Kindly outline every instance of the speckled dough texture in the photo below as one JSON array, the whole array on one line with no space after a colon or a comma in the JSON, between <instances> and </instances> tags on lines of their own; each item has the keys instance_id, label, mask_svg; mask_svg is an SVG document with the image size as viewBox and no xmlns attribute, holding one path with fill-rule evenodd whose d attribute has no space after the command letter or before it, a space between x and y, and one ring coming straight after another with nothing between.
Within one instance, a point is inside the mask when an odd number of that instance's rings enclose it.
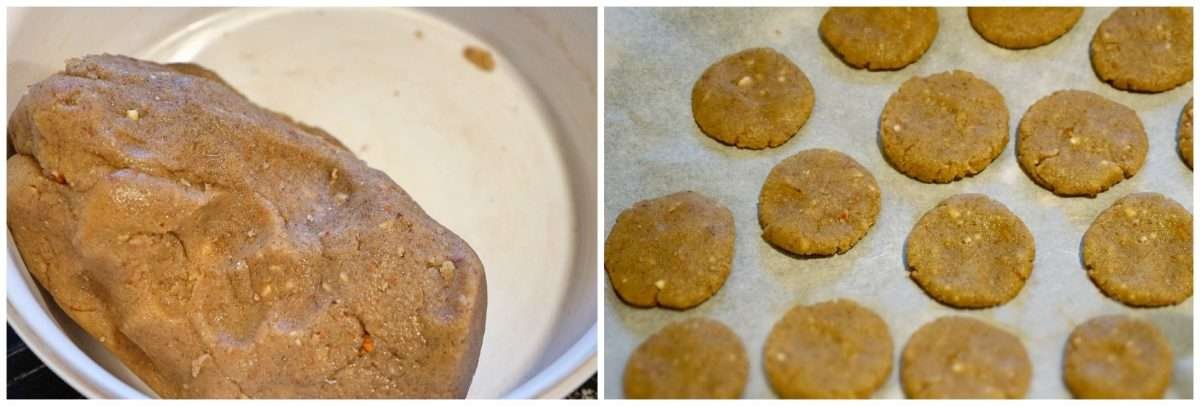
<instances>
[{"instance_id":1,"label":"speckled dough texture","mask_svg":"<svg viewBox=\"0 0 1200 406\"><path fill-rule=\"evenodd\" d=\"M631 305L641 307L658 306L677 309L687 309L701 304L714 294L724 283L731 270L734 236L734 223L731 211L717 202L696 192L680 192L659 198L641 201L619 215L605 243L605 267L615 291L622 300Z\"/></svg>"},{"instance_id":2,"label":"speckled dough texture","mask_svg":"<svg viewBox=\"0 0 1200 406\"><path fill-rule=\"evenodd\" d=\"M10 117L8 132L14 151L7 164L9 229L29 271L73 320L98 340L162 398L305 398L464 397L473 377L483 335L486 300L484 270L474 251L461 239L432 219L384 173L371 169L328 134L252 104L205 69L195 66L167 66L107 54L68 60L65 70L31 86Z\"/></svg>"},{"instance_id":3,"label":"speckled dough texture","mask_svg":"<svg viewBox=\"0 0 1200 406\"><path fill-rule=\"evenodd\" d=\"M1193 99L1189 99L1180 116L1178 127L1178 150L1182 158L1189 168L1193 168L1193 151L1192 147L1193 129Z\"/></svg>"},{"instance_id":4,"label":"speckled dough texture","mask_svg":"<svg viewBox=\"0 0 1200 406\"><path fill-rule=\"evenodd\" d=\"M1023 398L1029 388L1032 371L1029 357L1021 341L1011 333L972 318L957 316L945 316L924 325L911 336L901 355L900 375L902 388L908 398L979 398L1010 399Z\"/></svg>"},{"instance_id":5,"label":"speckled dough texture","mask_svg":"<svg viewBox=\"0 0 1200 406\"><path fill-rule=\"evenodd\" d=\"M1039 47L1050 43L1069 31L1079 19L1083 11L1083 7L969 7L968 12L969 21L976 32L987 41L1001 47L1011 49L1025 49Z\"/></svg>"},{"instance_id":6,"label":"speckled dough texture","mask_svg":"<svg viewBox=\"0 0 1200 406\"><path fill-rule=\"evenodd\" d=\"M731 399L740 397L748 379L749 362L741 339L731 330L720 322L706 318L692 318L668 325L647 339L634 351L625 367L623 386L626 397L634 399Z\"/></svg>"},{"instance_id":7,"label":"speckled dough texture","mask_svg":"<svg viewBox=\"0 0 1200 406\"><path fill-rule=\"evenodd\" d=\"M918 60L932 44L938 32L938 14L934 8L924 7L831 7L820 20L819 33L825 44L847 64L855 68L873 70L898 70Z\"/></svg>"},{"instance_id":8,"label":"speckled dough texture","mask_svg":"<svg viewBox=\"0 0 1200 406\"><path fill-rule=\"evenodd\" d=\"M1043 187L1061 196L1095 196L1127 178L1134 176L1144 164L1148 148L1147 134L1136 112L1128 107L1090 92L1077 90L1061 90L1042 98L1033 104L1022 118L1018 128L1017 155L1019 164L1029 177Z\"/></svg>"},{"instance_id":9,"label":"speckled dough texture","mask_svg":"<svg viewBox=\"0 0 1200 406\"><path fill-rule=\"evenodd\" d=\"M910 177L924 182L947 183L981 172L1002 152L1008 141L1008 110L1003 97L992 85L968 72L957 70L923 77L913 77L905 81L887 101L880 118L880 142L884 156L893 167Z\"/></svg>"},{"instance_id":10,"label":"speckled dough texture","mask_svg":"<svg viewBox=\"0 0 1200 406\"><path fill-rule=\"evenodd\" d=\"M764 182L759 198L759 220L765 240L777 247L798 255L831 255L845 252L855 245L869 230L876 220L880 210L880 191L873 175L852 158L837 151L825 149L812 149L802 151L782 161L773 168Z\"/></svg>"},{"instance_id":11,"label":"speckled dough texture","mask_svg":"<svg viewBox=\"0 0 1200 406\"><path fill-rule=\"evenodd\" d=\"M1121 8L1115 11L1099 25L1092 39L1090 52L1093 69L1100 79L1119 89L1140 92L1162 92L1191 81L1193 72L1193 20L1191 7L1173 7L1169 8Z\"/></svg>"},{"instance_id":12,"label":"speckled dough texture","mask_svg":"<svg viewBox=\"0 0 1200 406\"><path fill-rule=\"evenodd\" d=\"M908 237L906 251L906 261L912 279L929 295L940 302L957 308L984 308L1006 303L1018 294L1031 274L1035 255L1035 246L1033 236L1024 223L1002 204L982 194L961 194L945 199L919 219Z\"/></svg>"},{"instance_id":13,"label":"speckled dough texture","mask_svg":"<svg viewBox=\"0 0 1200 406\"><path fill-rule=\"evenodd\" d=\"M709 67L694 84L691 99L694 118L703 133L720 142L742 148L759 149L779 146L793 137L803 126L811 114L814 104L814 91L806 75L787 57L770 48L752 48L726 56Z\"/></svg>"},{"instance_id":14,"label":"speckled dough texture","mask_svg":"<svg viewBox=\"0 0 1200 406\"><path fill-rule=\"evenodd\" d=\"M1108 315L1094 318L1076 327L1068 339L1064 356L1063 375L1065 384L1076 398L1093 399L1108 399L1161 398L1170 382L1173 365L1171 350L1165 338L1154 325L1142 320L1120 315Z\"/></svg>"},{"instance_id":15,"label":"speckled dough texture","mask_svg":"<svg viewBox=\"0 0 1200 406\"><path fill-rule=\"evenodd\" d=\"M773 389L782 398L869 398L884 382L892 370L893 345L886 323L874 312L848 299L840 299L807 306L796 306L786 313L773 327L763 349L764 369Z\"/></svg>"},{"instance_id":16,"label":"speckled dough texture","mask_svg":"<svg viewBox=\"0 0 1200 406\"><path fill-rule=\"evenodd\" d=\"M1192 214L1180 204L1160 194L1154 193L1134 193L1117 200L1112 206L1100 213L1084 235L1082 249L1083 260L1090 278L1107 296L1131 306L1155 307L1177 304L1191 297L1193 288Z\"/></svg>"}]
</instances>

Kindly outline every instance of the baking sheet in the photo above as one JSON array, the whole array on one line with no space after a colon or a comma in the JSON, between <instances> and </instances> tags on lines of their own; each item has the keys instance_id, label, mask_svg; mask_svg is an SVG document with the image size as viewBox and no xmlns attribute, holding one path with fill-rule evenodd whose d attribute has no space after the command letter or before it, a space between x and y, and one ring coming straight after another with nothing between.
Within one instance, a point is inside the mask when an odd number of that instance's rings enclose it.
<instances>
[{"instance_id":1,"label":"baking sheet","mask_svg":"<svg viewBox=\"0 0 1200 406\"><path fill-rule=\"evenodd\" d=\"M792 306L843 297L853 299L879 313L888 324L898 356L910 335L922 324L951 313L982 319L1019 335L1034 364L1028 398L1069 398L1061 377L1062 348L1073 327L1094 316L1120 313L1146 318L1166 333L1174 353L1175 371L1167 397L1192 397L1192 298L1176 306L1153 309L1133 309L1105 297L1087 278L1078 253L1082 235L1097 214L1117 199L1138 190L1162 193L1191 208L1193 175L1175 151L1178 115L1192 93L1192 83L1160 94L1135 94L1116 90L1096 79L1088 58L1088 44L1098 24L1112 9L1088 8L1074 28L1052 44L1031 50L1011 51L988 44L972 30L963 8L939 9L940 29L933 45L917 63L897 72L863 72L846 66L821 43L816 29L825 8L777 9L605 9L605 233L610 230L619 212L637 201L691 189L720 201L734 212L736 231L734 267L724 287L700 307L685 311L633 308L619 301L605 277L605 398L622 398L622 378L627 358L640 342L670 322L701 315L721 320L742 337L751 362L746 398L774 398L762 369L761 348L771 327ZM963 68L992 83L1003 94L1010 113L1010 141L1003 153L980 175L946 185L923 184L890 168L877 146L877 120L888 97L908 78L950 70ZM1036 259L1032 275L1019 295L1005 305L985 310L958 310L936 303L908 278L901 251L916 218L945 197L966 192L983 193L1005 204L1029 226L1036 239ZM1019 167L1014 152L1015 129L1027 107L1052 91L1071 88L1091 91L1135 109L1146 128L1150 146L1146 163L1138 174L1094 198L1060 198L1034 184ZM766 244L757 221L757 197L763 181L773 165L798 151L818 147L836 149L855 158L872 172L882 189L882 207L876 226L848 253L830 258L796 259ZM770 46L790 57L808 76L817 94L811 119L793 139L778 148L755 151L724 146L703 135L694 123L690 108L691 85L709 65L725 55L754 46ZM895 367L876 397L901 398L897 357Z\"/></svg>"}]
</instances>

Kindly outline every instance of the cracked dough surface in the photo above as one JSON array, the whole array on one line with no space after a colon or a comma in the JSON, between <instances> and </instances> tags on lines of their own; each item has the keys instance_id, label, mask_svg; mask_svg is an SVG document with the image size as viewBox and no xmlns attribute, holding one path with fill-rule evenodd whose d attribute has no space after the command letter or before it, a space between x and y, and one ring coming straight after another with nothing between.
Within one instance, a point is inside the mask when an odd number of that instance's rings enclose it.
<instances>
[{"instance_id":1,"label":"cracked dough surface","mask_svg":"<svg viewBox=\"0 0 1200 406\"><path fill-rule=\"evenodd\" d=\"M734 223L731 211L714 200L695 192L687 191L638 202L632 207L621 212L605 241L604 254L605 267L615 291L622 300L631 305L641 307L658 306L677 309L687 309L701 304L718 291L731 271L734 239Z\"/></svg>"},{"instance_id":2,"label":"cracked dough surface","mask_svg":"<svg viewBox=\"0 0 1200 406\"><path fill-rule=\"evenodd\" d=\"M804 306L795 306L775 323L764 345L762 354L765 372L773 389L782 398L869 398L886 380L892 370L893 344L886 322L874 312L846 298Z\"/></svg>"},{"instance_id":3,"label":"cracked dough surface","mask_svg":"<svg viewBox=\"0 0 1200 406\"><path fill-rule=\"evenodd\" d=\"M1061 196L1095 196L1127 178L1134 176L1144 164L1148 147L1147 135L1136 112L1128 107L1091 92L1078 90L1061 90L1044 97L1033 104L1022 118L1018 128L1017 159L1024 172L1039 185Z\"/></svg>"},{"instance_id":4,"label":"cracked dough surface","mask_svg":"<svg viewBox=\"0 0 1200 406\"><path fill-rule=\"evenodd\" d=\"M748 378L749 363L741 338L719 321L707 318L692 318L670 324L645 340L633 353L627 362L623 379L623 386L626 397L633 399L679 399L684 398L707 399L726 399L739 398L743 392Z\"/></svg>"},{"instance_id":5,"label":"cracked dough surface","mask_svg":"<svg viewBox=\"0 0 1200 406\"><path fill-rule=\"evenodd\" d=\"M1002 204L981 194L959 194L944 200L920 218L909 235L905 252L911 278L931 297L947 305L962 308L984 308L1006 303L1018 294L1033 271L1035 248L1033 236L1023 222Z\"/></svg>"},{"instance_id":6,"label":"cracked dough surface","mask_svg":"<svg viewBox=\"0 0 1200 406\"><path fill-rule=\"evenodd\" d=\"M1006 399L1023 398L1028 390L1031 379L1032 369L1029 357L1019 338L1013 334L975 319L961 316L945 316L926 324L913 333L901 354L900 379L905 395L910 398L983 398Z\"/></svg>"},{"instance_id":7,"label":"cracked dough surface","mask_svg":"<svg viewBox=\"0 0 1200 406\"><path fill-rule=\"evenodd\" d=\"M1107 296L1131 306L1157 307L1177 304L1191 297L1193 288L1193 255L1192 214L1180 204L1158 193L1134 193L1121 198L1098 215L1083 237L1082 254L1088 275L1095 285Z\"/></svg>"},{"instance_id":8,"label":"cracked dough surface","mask_svg":"<svg viewBox=\"0 0 1200 406\"><path fill-rule=\"evenodd\" d=\"M918 60L931 45L938 31L939 23L936 9L929 7L832 7L823 15L818 28L821 40L848 65L857 69L880 70L898 70Z\"/></svg>"},{"instance_id":9,"label":"cracked dough surface","mask_svg":"<svg viewBox=\"0 0 1200 406\"><path fill-rule=\"evenodd\" d=\"M1162 92L1191 81L1193 72L1193 12L1191 7L1156 7L1146 8L1124 7L1116 10L1099 25L1091 41L1090 50L1092 67L1099 78L1119 89L1140 92Z\"/></svg>"},{"instance_id":10,"label":"cracked dough surface","mask_svg":"<svg viewBox=\"0 0 1200 406\"><path fill-rule=\"evenodd\" d=\"M1173 365L1171 350L1164 336L1153 324L1127 316L1111 315L1095 317L1076 327L1067 341L1063 364L1064 383L1076 398L1103 399L1161 398L1170 382Z\"/></svg>"},{"instance_id":11,"label":"cracked dough surface","mask_svg":"<svg viewBox=\"0 0 1200 406\"><path fill-rule=\"evenodd\" d=\"M775 165L765 180L759 196L759 217L763 238L771 244L794 254L823 256L844 253L854 246L869 230L876 220L880 210L880 190L872 174L852 158L837 151L826 149L811 149L798 152Z\"/></svg>"},{"instance_id":12,"label":"cracked dough surface","mask_svg":"<svg viewBox=\"0 0 1200 406\"><path fill-rule=\"evenodd\" d=\"M68 60L65 70L31 86L10 117L8 133L16 153L7 162L9 228L28 270L74 321L103 344L162 398L310 397L463 397L472 379L483 335L486 294L483 266L468 244L432 219L388 176L367 166L328 134L252 104L206 69L193 65L162 65L119 56L105 55Z\"/></svg>"},{"instance_id":13,"label":"cracked dough surface","mask_svg":"<svg viewBox=\"0 0 1200 406\"><path fill-rule=\"evenodd\" d=\"M1002 152L1008 141L1008 111L1001 93L987 82L966 71L956 70L923 77L913 77L905 81L887 101L880 118L880 141L883 154L890 164L905 175L924 182L947 183L981 172Z\"/></svg>"},{"instance_id":14,"label":"cracked dough surface","mask_svg":"<svg viewBox=\"0 0 1200 406\"><path fill-rule=\"evenodd\" d=\"M742 148L759 149L779 146L794 136L808 120L814 106L814 91L806 75L790 59L770 48L751 48L724 57L709 67L694 84L691 97L694 119L704 134L720 142Z\"/></svg>"},{"instance_id":15,"label":"cracked dough surface","mask_svg":"<svg viewBox=\"0 0 1200 406\"><path fill-rule=\"evenodd\" d=\"M969 7L968 16L973 28L982 38L995 45L1010 49L1025 49L1038 47L1052 42L1069 31L1077 23L1083 12L1083 7Z\"/></svg>"}]
</instances>

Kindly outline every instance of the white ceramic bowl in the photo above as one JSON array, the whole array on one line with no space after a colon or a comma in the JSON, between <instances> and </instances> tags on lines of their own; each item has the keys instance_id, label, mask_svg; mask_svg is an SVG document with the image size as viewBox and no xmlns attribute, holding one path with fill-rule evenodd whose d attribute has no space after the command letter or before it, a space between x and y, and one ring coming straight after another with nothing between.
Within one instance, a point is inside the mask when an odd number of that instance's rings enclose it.
<instances>
[{"instance_id":1,"label":"white ceramic bowl","mask_svg":"<svg viewBox=\"0 0 1200 406\"><path fill-rule=\"evenodd\" d=\"M256 103L326 129L407 190L430 215L464 238L479 253L487 273L489 305L482 354L468 397L563 397L596 371L596 17L594 9L134 9L9 9L8 14L8 113L28 86L61 69L67 57L108 52L161 61L194 61L213 69ZM70 321L27 273L9 236L7 268L8 321L38 356L75 389L92 398L154 398L154 394L99 344ZM496 70L486 74L464 60L462 50L465 45L481 46L496 55Z\"/></svg>"}]
</instances>

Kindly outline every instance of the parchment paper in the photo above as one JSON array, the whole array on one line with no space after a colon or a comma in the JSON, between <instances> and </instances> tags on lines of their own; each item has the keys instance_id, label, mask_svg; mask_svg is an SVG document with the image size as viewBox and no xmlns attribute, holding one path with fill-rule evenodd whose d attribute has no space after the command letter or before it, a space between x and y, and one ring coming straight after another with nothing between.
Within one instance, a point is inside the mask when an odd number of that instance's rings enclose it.
<instances>
[{"instance_id":1,"label":"parchment paper","mask_svg":"<svg viewBox=\"0 0 1200 406\"><path fill-rule=\"evenodd\" d=\"M1019 335L1034 363L1029 398L1070 397L1061 379L1061 360L1065 341L1073 327L1094 316L1118 313L1146 318L1166 333L1174 353L1175 371L1167 397L1192 397L1192 300L1160 309L1133 309L1106 297L1087 279L1079 253L1082 235L1097 214L1117 199L1138 190L1162 193L1191 209L1193 175L1176 153L1177 122L1182 108L1192 93L1192 83L1158 95L1118 91L1096 79L1088 58L1088 44L1099 23L1112 9L1087 9L1074 29L1053 43L1033 50L1011 51L986 43L970 26L964 8L939 9L940 29L932 46L917 63L897 72L863 72L846 66L821 43L816 29L825 8L779 9L605 9L605 232L610 231L618 213L637 201L691 189L718 200L734 211L736 230L734 267L724 287L700 307L685 311L632 308L619 300L605 276L604 397L622 398L622 377L627 359L639 343L668 323L702 315L723 321L742 337L751 362L745 398L774 398L762 368L762 346L773 324L792 306L848 297L876 311L888 324L895 347L895 365L888 381L874 396L889 398L903 397L898 380L899 355L911 334L921 325L943 315L956 314L982 319ZM993 84L1004 96L1009 111L1010 141L1002 154L982 174L946 185L924 184L902 175L885 162L877 145L877 120L887 99L905 79L954 69L968 70ZM958 310L936 303L908 278L901 252L906 238L917 218L945 197L966 192L984 193L1001 202L1022 219L1036 237L1036 258L1033 274L1015 300L987 310ZM1052 91L1070 88L1088 90L1136 109L1147 131L1150 144L1146 165L1132 178L1093 198L1060 198L1034 184L1019 167L1014 154L1015 129L1028 106ZM871 171L882 188L882 206L877 225L847 254L828 258L796 259L764 243L757 220L757 197L763 181L773 165L798 151L817 147L832 148L852 156ZM709 65L725 55L754 46L770 46L790 57L809 77L817 94L811 119L793 139L778 148L754 151L722 145L700 133L689 110L692 84Z\"/></svg>"}]
</instances>

